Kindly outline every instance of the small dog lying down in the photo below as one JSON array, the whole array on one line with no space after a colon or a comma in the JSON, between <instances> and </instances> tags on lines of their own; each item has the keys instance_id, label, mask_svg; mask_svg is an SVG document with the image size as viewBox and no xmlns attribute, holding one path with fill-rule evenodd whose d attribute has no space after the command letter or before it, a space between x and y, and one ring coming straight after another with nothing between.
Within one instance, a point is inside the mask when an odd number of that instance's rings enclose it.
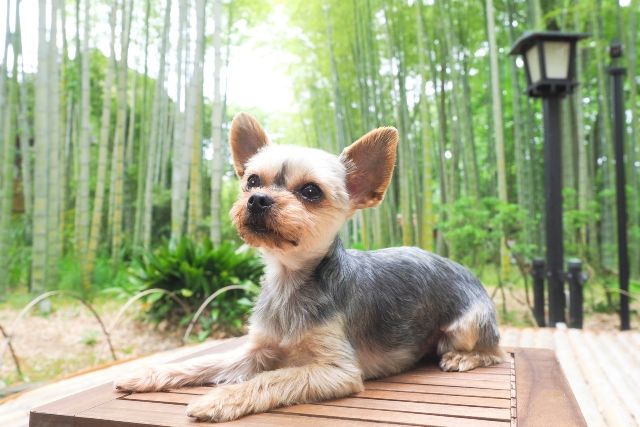
<instances>
[{"instance_id":1,"label":"small dog lying down","mask_svg":"<svg viewBox=\"0 0 640 427\"><path fill-rule=\"evenodd\" d=\"M231 211L233 222L243 240L261 251L266 267L261 292L251 317L247 344L233 352L203 357L186 362L157 366L115 381L118 390L145 392L208 384L223 384L189 404L186 415L202 420L225 421L287 405L343 397L363 390L363 380L391 375L408 369L428 353L440 356L440 368L447 371L464 371L501 362L503 357L493 304L480 282L461 265L420 249L407 247L368 251L345 250L338 236L338 231L356 210L379 205L393 174L398 136L396 129L387 127L373 130L348 147L338 156L316 149L270 144L264 130L253 117L241 113L234 118L230 132L230 143L235 171L241 180L242 192Z\"/></svg>"}]
</instances>

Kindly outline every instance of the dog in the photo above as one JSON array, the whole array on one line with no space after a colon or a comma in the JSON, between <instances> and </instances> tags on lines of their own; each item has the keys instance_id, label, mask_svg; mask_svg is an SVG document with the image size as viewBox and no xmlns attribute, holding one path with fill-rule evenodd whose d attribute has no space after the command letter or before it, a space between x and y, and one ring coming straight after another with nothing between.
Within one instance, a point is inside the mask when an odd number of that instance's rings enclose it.
<instances>
[{"instance_id":1,"label":"dog","mask_svg":"<svg viewBox=\"0 0 640 427\"><path fill-rule=\"evenodd\" d=\"M232 221L244 241L261 252L265 265L262 289L251 316L247 343L234 351L150 368L116 381L115 388L122 391L147 392L187 386L214 384L219 385L187 406L187 415L196 419L221 422L283 406L343 397L363 390L363 381L399 373L413 366L427 354L440 356L439 367L446 371L464 371L501 362L505 356L499 345L499 336L494 305L481 283L473 274L459 264L415 247L392 248L373 251L346 250L338 236L339 230L357 210L376 206L381 202L393 174L398 140L398 131L391 127L378 128L361 137L338 156L317 149L272 144L260 124L248 114L241 113L232 120L229 137L234 169L241 181L242 191L231 210Z\"/></svg>"}]
</instances>

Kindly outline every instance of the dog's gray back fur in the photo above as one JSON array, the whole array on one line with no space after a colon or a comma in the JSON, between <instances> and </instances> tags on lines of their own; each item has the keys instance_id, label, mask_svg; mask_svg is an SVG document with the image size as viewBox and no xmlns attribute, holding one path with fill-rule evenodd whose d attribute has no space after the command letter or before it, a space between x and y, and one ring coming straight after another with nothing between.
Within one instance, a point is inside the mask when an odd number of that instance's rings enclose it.
<instances>
[{"instance_id":1,"label":"dog's gray back fur","mask_svg":"<svg viewBox=\"0 0 640 427\"><path fill-rule=\"evenodd\" d=\"M377 351L388 351L399 348L411 350L416 358L434 351L443 329L474 307L484 320L479 325L478 345L489 348L498 345L499 337L492 302L478 279L464 267L452 261L415 247L403 247L369 251L345 250L337 237L329 252L309 276L298 281L298 285L284 292L266 283L254 309L252 323L258 323L272 333L285 339L294 339L309 328L322 324L338 315L343 315L347 337L356 351L375 346Z\"/></svg>"}]
</instances>

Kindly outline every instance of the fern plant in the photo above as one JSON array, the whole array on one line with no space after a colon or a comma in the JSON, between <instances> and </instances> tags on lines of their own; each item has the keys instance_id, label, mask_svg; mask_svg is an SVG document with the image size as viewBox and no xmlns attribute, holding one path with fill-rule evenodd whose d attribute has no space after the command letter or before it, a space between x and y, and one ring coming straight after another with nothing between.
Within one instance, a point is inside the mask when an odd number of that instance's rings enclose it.
<instances>
[{"instance_id":1,"label":"fern plant","mask_svg":"<svg viewBox=\"0 0 640 427\"><path fill-rule=\"evenodd\" d=\"M242 285L250 291L248 293L241 290L232 290L219 295L208 307L209 317L202 315L200 339L206 337L214 324L233 331L239 330L252 305L252 297L256 292L263 269L261 262L252 251L239 251L232 243L223 243L215 248L209 240L199 243L183 237L173 248L166 243L155 251L145 253L133 260L128 272L128 282L127 291L131 293L153 288L159 288L172 292L185 300L193 313L206 298L221 288L231 285ZM184 324L190 320L190 316L172 299L167 294L150 294L145 301L145 312L150 319L155 322L167 320L174 324Z\"/></svg>"}]
</instances>

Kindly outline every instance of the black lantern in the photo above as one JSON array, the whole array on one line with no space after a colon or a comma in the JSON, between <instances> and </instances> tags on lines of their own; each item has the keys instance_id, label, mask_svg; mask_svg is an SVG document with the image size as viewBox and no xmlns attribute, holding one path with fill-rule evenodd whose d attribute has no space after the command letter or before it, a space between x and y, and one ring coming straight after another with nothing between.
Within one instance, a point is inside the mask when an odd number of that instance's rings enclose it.
<instances>
[{"instance_id":1,"label":"black lantern","mask_svg":"<svg viewBox=\"0 0 640 427\"><path fill-rule=\"evenodd\" d=\"M584 33L569 33L557 31L537 32L526 33L515 42L510 53L514 55L521 55L524 61L528 85L527 92L529 96L536 97L563 96L570 93L577 84L575 80L575 59L576 45L579 40L589 36Z\"/></svg>"},{"instance_id":2,"label":"black lantern","mask_svg":"<svg viewBox=\"0 0 640 427\"><path fill-rule=\"evenodd\" d=\"M571 92L578 83L575 79L575 67L576 45L579 40L588 37L588 34L552 31L526 33L516 41L511 51L512 55L523 55L528 83L527 94L531 97L542 98L544 122L544 172L545 210L546 273L548 288L549 322L550 327L565 322L565 284L563 238L562 197L561 102L563 97Z\"/></svg>"}]
</instances>

